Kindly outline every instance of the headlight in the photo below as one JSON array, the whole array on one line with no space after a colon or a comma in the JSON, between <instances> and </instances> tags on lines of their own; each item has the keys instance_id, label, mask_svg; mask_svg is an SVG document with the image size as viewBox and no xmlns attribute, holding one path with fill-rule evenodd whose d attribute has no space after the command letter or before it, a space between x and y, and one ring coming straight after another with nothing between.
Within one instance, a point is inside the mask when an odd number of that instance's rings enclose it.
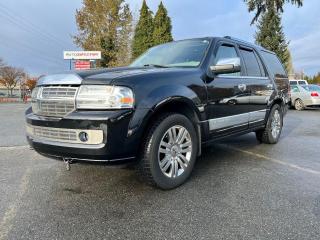
<instances>
[{"instance_id":1,"label":"headlight","mask_svg":"<svg viewBox=\"0 0 320 240\"><path fill-rule=\"evenodd\" d=\"M114 109L129 108L133 108L134 100L133 94L132 90L126 87L118 86L89 85L81 85L76 100L76 104L78 109Z\"/></svg>"},{"instance_id":2,"label":"headlight","mask_svg":"<svg viewBox=\"0 0 320 240\"><path fill-rule=\"evenodd\" d=\"M32 110L34 113L38 113L39 111L39 105L37 100L38 98L40 88L39 87L35 87L32 91L31 98L31 102Z\"/></svg>"},{"instance_id":3,"label":"headlight","mask_svg":"<svg viewBox=\"0 0 320 240\"><path fill-rule=\"evenodd\" d=\"M32 91L31 95L31 99L34 100L36 100L38 96L39 91L39 87L35 87Z\"/></svg>"}]
</instances>

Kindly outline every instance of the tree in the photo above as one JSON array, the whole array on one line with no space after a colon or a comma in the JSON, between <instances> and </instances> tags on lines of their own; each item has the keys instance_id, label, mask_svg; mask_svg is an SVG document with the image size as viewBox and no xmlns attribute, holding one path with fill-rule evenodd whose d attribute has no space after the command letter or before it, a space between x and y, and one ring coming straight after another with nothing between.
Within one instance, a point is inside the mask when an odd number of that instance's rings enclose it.
<instances>
[{"instance_id":1,"label":"tree","mask_svg":"<svg viewBox=\"0 0 320 240\"><path fill-rule=\"evenodd\" d=\"M294 73L294 68L291 54L289 49L287 47L287 52L288 58L287 62L285 66L289 75L293 75Z\"/></svg>"},{"instance_id":2,"label":"tree","mask_svg":"<svg viewBox=\"0 0 320 240\"><path fill-rule=\"evenodd\" d=\"M290 3L299 6L297 7L301 7L303 4L303 0L243 0L247 3L249 12L255 11L255 15L253 19L252 20L251 24L255 23L259 18L261 14L263 14L267 11L270 6L274 6L277 13L283 13L283 7L285 3Z\"/></svg>"},{"instance_id":3,"label":"tree","mask_svg":"<svg viewBox=\"0 0 320 240\"><path fill-rule=\"evenodd\" d=\"M35 88L36 85L39 78L33 77L28 77L25 82L26 87L31 91Z\"/></svg>"},{"instance_id":4,"label":"tree","mask_svg":"<svg viewBox=\"0 0 320 240\"><path fill-rule=\"evenodd\" d=\"M173 40L171 31L172 29L171 21L170 17L169 17L166 9L161 1L154 19L154 26L153 37L154 45L156 45L172 41Z\"/></svg>"},{"instance_id":5,"label":"tree","mask_svg":"<svg viewBox=\"0 0 320 240\"><path fill-rule=\"evenodd\" d=\"M128 4L126 4L124 0L83 0L83 7L76 12L76 20L79 32L78 35L74 36L74 41L77 45L85 50L97 50L102 52L102 59L99 65L110 67L118 65L120 59L119 54L127 51L130 46L130 38L125 38L132 33L132 16Z\"/></svg>"},{"instance_id":6,"label":"tree","mask_svg":"<svg viewBox=\"0 0 320 240\"><path fill-rule=\"evenodd\" d=\"M320 72L317 73L317 74L312 77L306 76L305 75L304 80L306 80L310 83L308 84L320 84Z\"/></svg>"},{"instance_id":7,"label":"tree","mask_svg":"<svg viewBox=\"0 0 320 240\"><path fill-rule=\"evenodd\" d=\"M144 0L140 11L140 16L137 24L135 30L133 41L132 51L133 53L133 58L137 57L143 53L148 49L153 46L154 46L153 35L154 28L152 12L147 5L145 0Z\"/></svg>"},{"instance_id":8,"label":"tree","mask_svg":"<svg viewBox=\"0 0 320 240\"><path fill-rule=\"evenodd\" d=\"M288 68L289 61L290 57L288 47L288 43L285 38L285 37L281 23L281 15L277 12L275 7L270 7L262 16L258 23L257 27L258 31L256 33L255 40L256 38L256 43L271 51L275 52L285 66Z\"/></svg>"},{"instance_id":9,"label":"tree","mask_svg":"<svg viewBox=\"0 0 320 240\"><path fill-rule=\"evenodd\" d=\"M131 49L133 33L132 19L132 15L131 13L128 5L125 5L122 13L120 16L122 26L119 30L118 37L118 43L119 47L117 55L116 65L119 66L123 66L127 65L131 62L132 56L132 49Z\"/></svg>"},{"instance_id":10,"label":"tree","mask_svg":"<svg viewBox=\"0 0 320 240\"><path fill-rule=\"evenodd\" d=\"M10 96L14 95L13 94L13 90L21 80L25 77L25 73L22 69L9 66L4 66L6 67L2 67L0 73L0 83L6 87L8 91L8 96L10 91Z\"/></svg>"}]
</instances>

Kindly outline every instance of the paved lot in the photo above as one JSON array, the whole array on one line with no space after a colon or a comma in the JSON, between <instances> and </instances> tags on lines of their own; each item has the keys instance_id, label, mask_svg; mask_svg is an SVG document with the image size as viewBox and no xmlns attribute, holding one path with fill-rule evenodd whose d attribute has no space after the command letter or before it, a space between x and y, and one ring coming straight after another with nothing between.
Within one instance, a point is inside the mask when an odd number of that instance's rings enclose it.
<instances>
[{"instance_id":1,"label":"paved lot","mask_svg":"<svg viewBox=\"0 0 320 240\"><path fill-rule=\"evenodd\" d=\"M111 168L94 165L72 165L72 170L68 173L61 162L44 158L29 150L24 139L24 127L23 112L26 105L0 105L0 239L161 239L319 239L320 231L320 111L289 112L285 120L285 126L280 143L276 145L268 145L258 144L253 134L251 134L225 141L205 150L203 156L198 160L194 173L188 182L179 188L171 191L163 191L147 186L140 181L132 170Z\"/></svg>"}]
</instances>

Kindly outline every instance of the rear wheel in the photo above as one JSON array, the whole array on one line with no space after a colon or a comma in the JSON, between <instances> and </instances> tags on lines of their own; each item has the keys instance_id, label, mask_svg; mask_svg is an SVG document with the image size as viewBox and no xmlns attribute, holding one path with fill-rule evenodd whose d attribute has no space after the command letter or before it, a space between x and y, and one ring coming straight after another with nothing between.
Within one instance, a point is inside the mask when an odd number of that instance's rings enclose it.
<instances>
[{"instance_id":1,"label":"rear wheel","mask_svg":"<svg viewBox=\"0 0 320 240\"><path fill-rule=\"evenodd\" d=\"M304 105L301 99L297 99L295 102L294 106L296 110L300 111L304 109Z\"/></svg>"},{"instance_id":2,"label":"rear wheel","mask_svg":"<svg viewBox=\"0 0 320 240\"><path fill-rule=\"evenodd\" d=\"M143 145L142 156L139 164L139 168L144 178L149 184L158 186L163 189L172 189L184 183L189 176L190 176L196 160L198 145L197 135L194 126L188 118L180 114L170 113L162 116L153 124L148 133Z\"/></svg>"},{"instance_id":3,"label":"rear wheel","mask_svg":"<svg viewBox=\"0 0 320 240\"><path fill-rule=\"evenodd\" d=\"M270 144L274 144L277 143L280 137L283 125L283 116L281 107L277 104L275 104L272 108L269 115L267 123L265 128L260 130L256 132L256 137L259 142Z\"/></svg>"}]
</instances>

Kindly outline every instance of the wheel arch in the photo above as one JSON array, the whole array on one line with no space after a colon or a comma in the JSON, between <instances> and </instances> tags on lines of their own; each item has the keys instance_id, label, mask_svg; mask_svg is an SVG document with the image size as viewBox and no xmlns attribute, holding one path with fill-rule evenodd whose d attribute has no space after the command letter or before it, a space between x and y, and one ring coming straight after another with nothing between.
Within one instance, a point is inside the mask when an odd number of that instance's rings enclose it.
<instances>
[{"instance_id":1,"label":"wheel arch","mask_svg":"<svg viewBox=\"0 0 320 240\"><path fill-rule=\"evenodd\" d=\"M142 131L142 138L144 139L146 136L148 131L152 125L161 115L169 112L182 114L187 117L191 122L195 128L197 134L198 140L198 155L202 154L201 153L202 134L201 132L200 119L201 114L199 110L191 100L185 97L179 96L175 97L171 97L164 100L154 106L144 121L144 125Z\"/></svg>"},{"instance_id":2,"label":"wheel arch","mask_svg":"<svg viewBox=\"0 0 320 240\"><path fill-rule=\"evenodd\" d=\"M279 98L274 99L274 102L273 100L271 105L270 103L269 113L270 115L270 112L274 105L276 104L280 105L283 115L285 115L287 110L286 108L286 104L283 99L279 97Z\"/></svg>"}]
</instances>

